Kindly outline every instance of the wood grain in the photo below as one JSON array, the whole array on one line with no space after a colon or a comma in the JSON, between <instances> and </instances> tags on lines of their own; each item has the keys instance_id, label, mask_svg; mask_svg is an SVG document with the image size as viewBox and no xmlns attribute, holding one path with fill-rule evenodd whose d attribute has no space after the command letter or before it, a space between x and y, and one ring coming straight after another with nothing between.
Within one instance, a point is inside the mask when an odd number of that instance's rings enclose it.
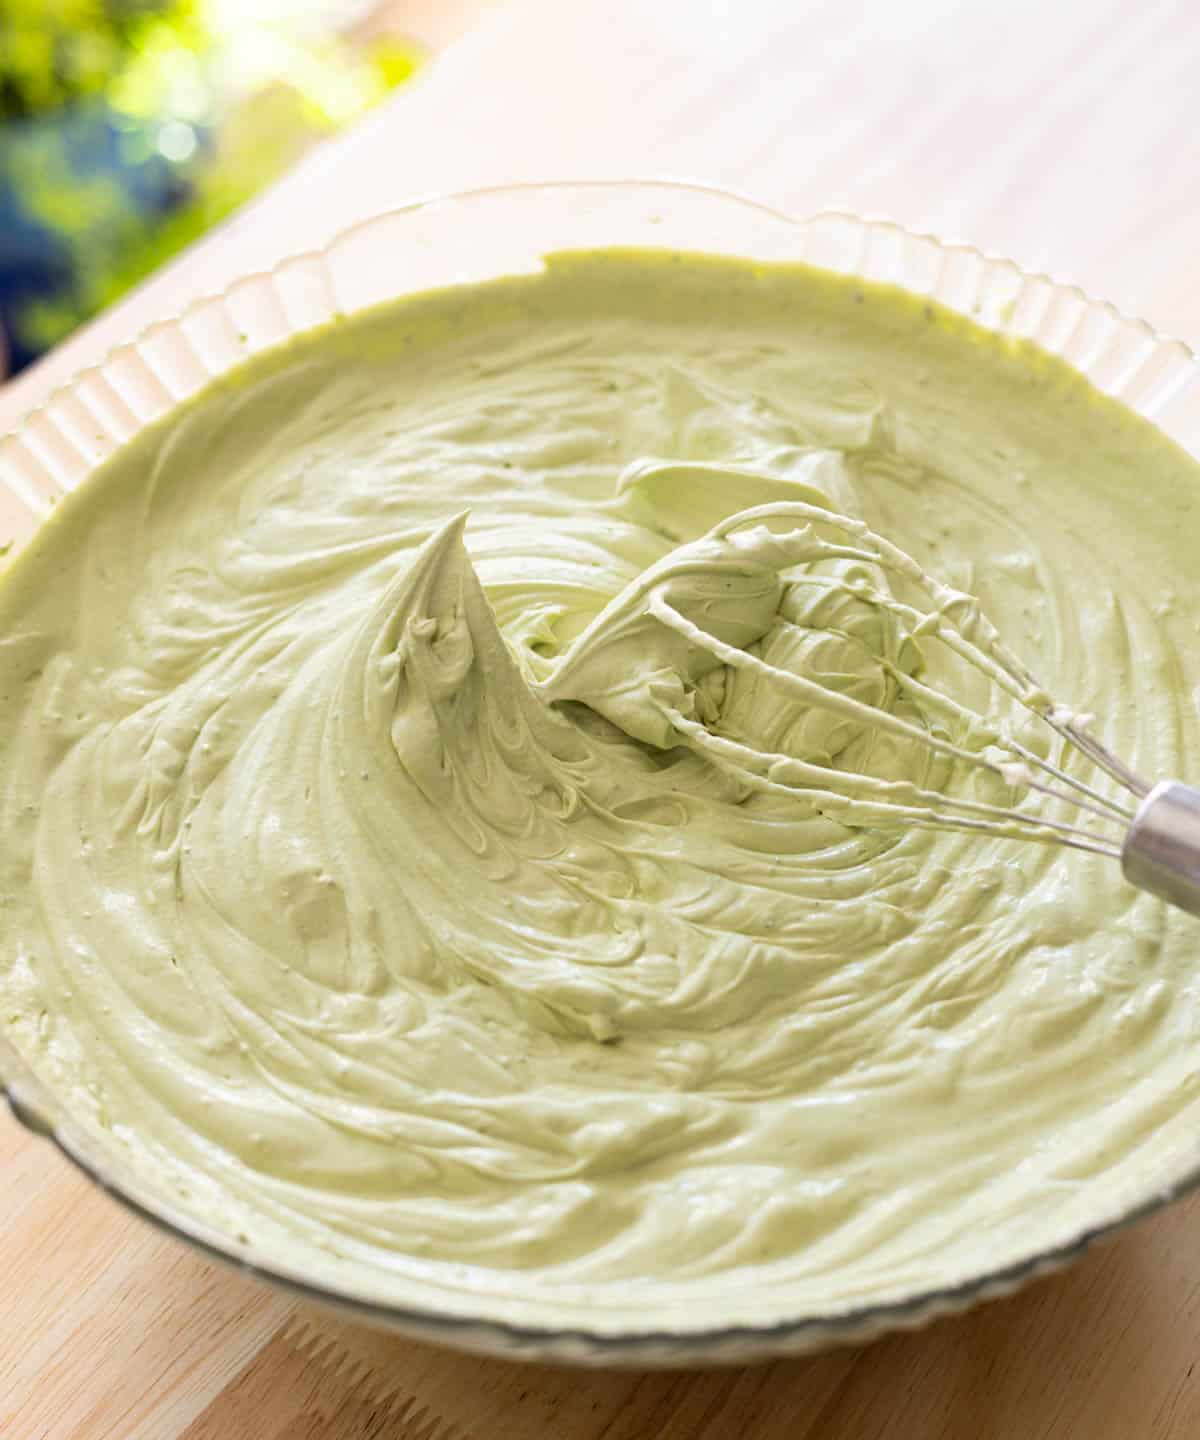
<instances>
[{"instance_id":1,"label":"wood grain","mask_svg":"<svg viewBox=\"0 0 1200 1440\"><path fill-rule=\"evenodd\" d=\"M667 173L734 185L800 212L843 205L968 240L1080 283L1186 338L1200 339L1200 166L1193 140L1200 10L1191 0L1010 0L1002 6L967 0L871 0L854 8L834 0L535 0L498 10L418 83L348 137L328 144L265 198L0 394L0 427L140 326L296 248L319 243L346 222L423 192L513 179ZM580 1373L459 1358L331 1321L202 1261L134 1221L6 1118L0 1121L0 1434L7 1440L517 1440L959 1440L1193 1440L1200 1432L1200 1199L1178 1206L1022 1296L875 1346L747 1370L696 1374ZM444 40L486 1L396 0L424 7Z\"/></svg>"},{"instance_id":2,"label":"wood grain","mask_svg":"<svg viewBox=\"0 0 1200 1440\"><path fill-rule=\"evenodd\" d=\"M872 1440L886 1436L989 1440L1066 1440L1072 1438L1200 1435L1200 1388L1192 1382L1197 1361L1196 1327L1200 1320L1199 1276L1171 1262L1181 1225L1200 1223L1200 1199L1141 1226L1063 1275L1050 1278L1028 1292L918 1333L888 1338L874 1345L742 1369L701 1372L595 1372L469 1360L303 1311L293 1319L278 1341L290 1354L314 1333L332 1347L334 1386L340 1370L371 1402L425 1403L452 1430L479 1437L561 1436L566 1440L689 1440L696 1436L764 1440Z\"/></svg>"}]
</instances>

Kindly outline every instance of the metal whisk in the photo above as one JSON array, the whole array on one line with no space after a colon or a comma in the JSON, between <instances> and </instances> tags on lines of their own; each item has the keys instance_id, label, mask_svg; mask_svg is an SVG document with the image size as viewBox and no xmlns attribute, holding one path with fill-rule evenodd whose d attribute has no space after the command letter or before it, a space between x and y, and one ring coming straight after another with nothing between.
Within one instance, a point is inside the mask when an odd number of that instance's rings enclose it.
<instances>
[{"instance_id":1,"label":"metal whisk","mask_svg":"<svg viewBox=\"0 0 1200 1440\"><path fill-rule=\"evenodd\" d=\"M1200 916L1200 791L1175 779L1149 785L1090 731L1091 719L1057 703L1003 641L976 598L930 577L914 559L857 519L802 501L782 501L745 510L724 520L699 540L680 545L626 587L568 648L539 689L547 701L582 701L643 742L663 749L680 744L700 754L746 790L786 797L851 827L961 829L1069 847L1118 859L1129 882ZM1023 742L1006 719L984 714L921 677L921 665L902 664L895 652L874 657L892 697L905 703L884 709L829 683L828 676L806 674L771 663L753 650L774 622L786 588L800 585L835 590L874 608L913 642L936 639L1001 692L1063 742L1057 762ZM838 766L833 763L760 748L721 730L721 675L739 672L803 709L814 707L956 764L1019 797L1015 805ZM1091 763L1112 786L1083 779L1067 768L1072 755ZM1059 802L1071 818L1045 813L1048 802ZM828 562L856 562L831 579Z\"/></svg>"}]
</instances>

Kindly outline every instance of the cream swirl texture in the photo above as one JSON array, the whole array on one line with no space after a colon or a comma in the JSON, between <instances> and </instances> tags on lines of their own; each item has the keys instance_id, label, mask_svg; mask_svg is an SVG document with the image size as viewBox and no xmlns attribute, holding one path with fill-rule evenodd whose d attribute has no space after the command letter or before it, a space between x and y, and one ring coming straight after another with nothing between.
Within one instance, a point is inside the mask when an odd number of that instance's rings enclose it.
<instances>
[{"instance_id":1,"label":"cream swirl texture","mask_svg":"<svg viewBox=\"0 0 1200 1440\"><path fill-rule=\"evenodd\" d=\"M978 592L1009 643L1143 772L1200 775L1194 691L1200 680L1192 559L1200 542L1200 484L1194 463L1057 363L899 295L802 270L602 253L554 259L541 275L403 302L258 360L148 431L61 505L0 584L0 880L3 1023L34 1069L114 1152L172 1201L293 1269L404 1304L612 1330L704 1327L831 1311L960 1280L1065 1239L1186 1159L1193 1145L1200 1048L1192 922L1127 889L1104 860L985 837L863 827L753 791L657 724L665 706L737 740L841 771L944 784L937 758L785 697L657 632L623 598L670 565L674 599L728 645L898 714L920 646L867 597L887 580L853 560L812 558L807 586L782 580L778 535L754 528L690 569L676 563L733 513L790 499L862 517L954 584ZM979 677L946 673L982 709Z\"/></svg>"}]
</instances>

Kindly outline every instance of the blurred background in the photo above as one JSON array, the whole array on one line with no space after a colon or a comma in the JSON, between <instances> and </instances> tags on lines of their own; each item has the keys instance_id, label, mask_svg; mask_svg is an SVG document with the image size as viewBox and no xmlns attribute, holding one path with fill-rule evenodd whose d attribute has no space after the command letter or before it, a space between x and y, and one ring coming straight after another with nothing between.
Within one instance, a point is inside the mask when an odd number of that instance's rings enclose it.
<instances>
[{"instance_id":1,"label":"blurred background","mask_svg":"<svg viewBox=\"0 0 1200 1440\"><path fill-rule=\"evenodd\" d=\"M19 370L281 174L313 143L347 125L415 74L426 56L405 4L363 0L0 0L0 379Z\"/></svg>"}]
</instances>

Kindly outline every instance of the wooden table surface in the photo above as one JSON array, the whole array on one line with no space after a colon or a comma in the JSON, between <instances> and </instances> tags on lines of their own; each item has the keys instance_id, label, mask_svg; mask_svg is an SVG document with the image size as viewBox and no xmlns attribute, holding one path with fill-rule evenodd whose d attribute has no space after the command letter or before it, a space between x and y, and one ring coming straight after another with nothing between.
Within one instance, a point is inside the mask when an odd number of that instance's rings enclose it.
<instances>
[{"instance_id":1,"label":"wooden table surface","mask_svg":"<svg viewBox=\"0 0 1200 1440\"><path fill-rule=\"evenodd\" d=\"M886 215L1074 280L1185 339L1200 340L1200 150L1194 133L1200 59L1200 7L1195 0L864 0L541 0L488 8L483 0L424 0L442 41L466 29L429 74L348 136L328 144L271 193L0 394L0 429L82 366L150 321L357 218L422 193L514 179L671 174L731 185L799 212L839 207ZM1065 1275L927 1331L806 1360L712 1374L589 1374L466 1360L333 1323L207 1263L125 1215L5 1116L0 1119L0 1430L4 1440L591 1440L933 1440L936 1436L990 1440L1196 1440L1200 1423L1200 1198L1133 1229Z\"/></svg>"}]
</instances>

